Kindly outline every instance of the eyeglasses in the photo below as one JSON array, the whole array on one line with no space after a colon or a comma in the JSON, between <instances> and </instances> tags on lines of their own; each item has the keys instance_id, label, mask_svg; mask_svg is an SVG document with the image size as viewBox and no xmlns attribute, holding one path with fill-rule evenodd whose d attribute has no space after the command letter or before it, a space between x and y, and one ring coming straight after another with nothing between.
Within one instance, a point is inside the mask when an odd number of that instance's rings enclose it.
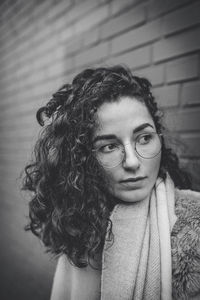
<instances>
[{"instance_id":1,"label":"eyeglasses","mask_svg":"<svg viewBox=\"0 0 200 300\"><path fill-rule=\"evenodd\" d=\"M110 142L102 146L100 146L93 150L98 161L103 167L107 168L111 168L115 167L119 165L124 161L125 155L125 145L115 142ZM162 146L161 139L162 134L159 134L155 132L146 132L137 136L134 143L134 147L136 154L145 159L149 159L153 158L158 155L161 151Z\"/></svg>"}]
</instances>

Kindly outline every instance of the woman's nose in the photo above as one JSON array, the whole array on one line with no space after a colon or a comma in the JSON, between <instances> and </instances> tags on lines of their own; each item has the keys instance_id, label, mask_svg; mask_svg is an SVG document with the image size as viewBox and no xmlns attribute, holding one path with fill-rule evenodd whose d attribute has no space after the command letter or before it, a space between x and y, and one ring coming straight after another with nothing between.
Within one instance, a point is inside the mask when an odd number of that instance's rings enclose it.
<instances>
[{"instance_id":1,"label":"woman's nose","mask_svg":"<svg viewBox=\"0 0 200 300\"><path fill-rule=\"evenodd\" d=\"M124 154L123 167L125 168L132 169L137 170L140 164L140 162L135 150L134 146L130 144L126 144L124 147Z\"/></svg>"}]
</instances>

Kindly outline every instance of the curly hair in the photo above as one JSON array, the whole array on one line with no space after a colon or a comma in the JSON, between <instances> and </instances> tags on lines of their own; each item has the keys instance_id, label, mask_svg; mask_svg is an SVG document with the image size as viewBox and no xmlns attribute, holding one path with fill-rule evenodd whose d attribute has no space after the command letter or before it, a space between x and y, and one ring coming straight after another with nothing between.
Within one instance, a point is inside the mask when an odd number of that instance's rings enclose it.
<instances>
[{"instance_id":1,"label":"curly hair","mask_svg":"<svg viewBox=\"0 0 200 300\"><path fill-rule=\"evenodd\" d=\"M158 108L151 91L151 84L147 79L134 76L128 68L120 65L112 67L104 67L93 69L86 69L75 77L71 84L66 84L57 91L46 105L37 111L37 120L42 127L45 123L45 118L49 118L50 122L43 127L34 149L34 158L25 168L25 172L22 189L32 191L32 196L29 206L29 222L25 230L30 230L42 240L48 251L56 255L63 253L67 255L71 263L79 267L85 267L90 263L90 259L94 259L102 250L107 231L110 239L113 239L112 230L112 223L108 216L115 205L113 197L108 192L108 184L103 171L92 152L92 136L96 125L96 111L105 102L114 102L124 96L135 97L145 104L155 124L157 132L161 133L164 129L161 122L162 115ZM164 138L162 136L162 153L159 174L164 180L167 171L178 188L190 188L189 176L180 169L178 157L165 144Z\"/></svg>"}]
</instances>

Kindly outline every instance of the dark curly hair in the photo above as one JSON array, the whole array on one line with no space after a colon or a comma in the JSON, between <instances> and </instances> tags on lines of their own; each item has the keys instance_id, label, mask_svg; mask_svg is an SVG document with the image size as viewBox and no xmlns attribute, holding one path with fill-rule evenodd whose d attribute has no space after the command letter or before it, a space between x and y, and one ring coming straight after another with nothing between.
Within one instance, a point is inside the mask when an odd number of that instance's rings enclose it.
<instances>
[{"instance_id":1,"label":"dark curly hair","mask_svg":"<svg viewBox=\"0 0 200 300\"><path fill-rule=\"evenodd\" d=\"M48 251L56 255L63 253L67 255L70 261L78 267L84 267L102 251L107 230L112 240L112 224L109 218L111 211L115 205L113 197L109 194L105 174L92 153L92 137L96 122L96 111L105 102L117 101L120 97L125 96L135 97L145 104L154 121L158 133L163 132L164 128L161 123L161 114L151 92L151 84L147 79L134 76L127 67L121 66L113 67L104 67L93 69L87 69L76 76L71 84L66 84L57 91L47 105L39 109L37 113L37 120L43 127L45 118L50 120L44 127L35 146L33 161L26 166L22 189L32 191L32 198L29 204L29 223L25 230L30 230L42 240ZM190 188L189 176L180 169L178 158L165 144L164 138L162 138L162 153L159 174L164 180L167 171L178 188Z\"/></svg>"}]
</instances>

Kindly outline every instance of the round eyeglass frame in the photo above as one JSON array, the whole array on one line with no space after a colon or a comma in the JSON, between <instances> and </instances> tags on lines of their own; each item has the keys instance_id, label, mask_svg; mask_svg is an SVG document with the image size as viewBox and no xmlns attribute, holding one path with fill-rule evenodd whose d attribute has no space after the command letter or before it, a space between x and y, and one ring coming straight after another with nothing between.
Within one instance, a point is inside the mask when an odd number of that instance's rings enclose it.
<instances>
[{"instance_id":1,"label":"round eyeglass frame","mask_svg":"<svg viewBox=\"0 0 200 300\"><path fill-rule=\"evenodd\" d=\"M160 143L160 148L158 153L157 153L153 156L149 157L145 157L138 153L136 146L137 143L136 142L134 148L136 155L138 155L140 157L144 159L151 159L157 156L161 152L162 146L161 138L163 135L162 133L152 132L154 133L159 137ZM103 164L101 160L96 156L95 156L99 163L99 164L103 166L104 168L109 169L119 166L124 160L125 156L125 152L124 150L125 150L124 146L131 144L129 143L128 143L124 145L120 145L123 147L123 152L121 153L123 153L122 158L118 163L112 166L109 166L109 167ZM99 148L97 149L92 149L92 152L96 152L100 149ZM137 141L137 138L136 139Z\"/></svg>"}]
</instances>

